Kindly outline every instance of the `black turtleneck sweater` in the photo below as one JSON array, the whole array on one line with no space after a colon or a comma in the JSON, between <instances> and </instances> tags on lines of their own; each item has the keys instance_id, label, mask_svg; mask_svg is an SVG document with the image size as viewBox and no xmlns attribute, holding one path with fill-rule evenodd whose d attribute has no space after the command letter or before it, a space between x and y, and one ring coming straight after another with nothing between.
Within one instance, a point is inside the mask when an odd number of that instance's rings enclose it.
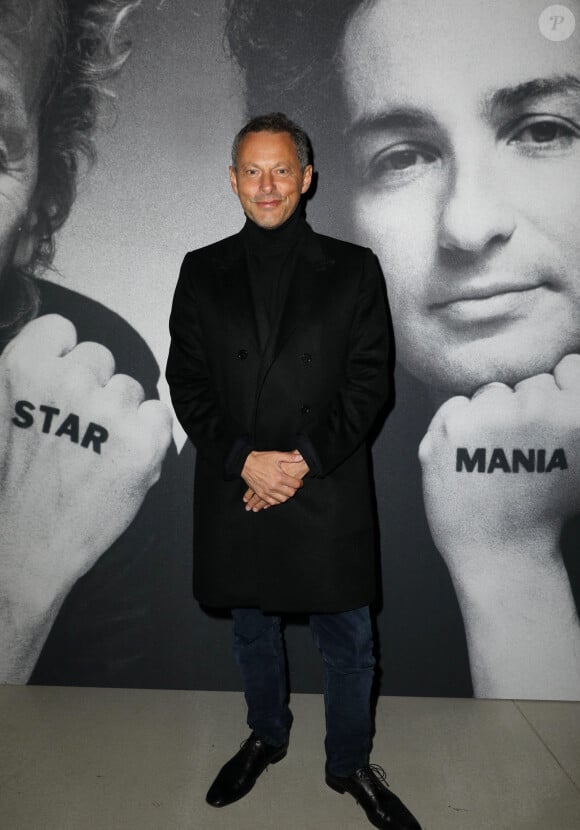
<instances>
[{"instance_id":1,"label":"black turtleneck sweater","mask_svg":"<svg viewBox=\"0 0 580 830\"><path fill-rule=\"evenodd\" d=\"M242 233L245 247L248 269L261 348L264 353L267 349L271 332L275 330L283 311L285 300L301 240L307 226L300 206L289 219L276 229L264 229L247 217ZM239 477L248 453L254 448L248 436L242 436L234 442L226 461L225 470L227 478ZM317 469L316 455L308 439L304 436L297 436L296 444L307 460L312 472Z\"/></svg>"},{"instance_id":2,"label":"black turtleneck sweater","mask_svg":"<svg viewBox=\"0 0 580 830\"><path fill-rule=\"evenodd\" d=\"M265 350L271 332L282 312L301 237L306 225L299 206L289 219L276 229L264 229L247 217L242 233L245 247L249 275L261 348Z\"/></svg>"}]
</instances>

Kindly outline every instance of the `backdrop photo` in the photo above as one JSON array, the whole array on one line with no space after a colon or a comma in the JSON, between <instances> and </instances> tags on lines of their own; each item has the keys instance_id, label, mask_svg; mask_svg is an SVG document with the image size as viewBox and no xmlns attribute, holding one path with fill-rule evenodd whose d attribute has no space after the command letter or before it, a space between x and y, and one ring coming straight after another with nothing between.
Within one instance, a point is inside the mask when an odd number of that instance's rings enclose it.
<instances>
[{"instance_id":1,"label":"backdrop photo","mask_svg":"<svg viewBox=\"0 0 580 830\"><path fill-rule=\"evenodd\" d=\"M238 231L244 221L227 176L231 140L247 117L282 110L312 136L317 181L305 211L313 229L373 248L383 269L395 334L397 360L393 406L373 445L382 580L375 605L381 694L580 699L580 503L580 227L580 2L554 7L533 0L441 0L225 0L64 3L68 15L56 16L56 3L7 1L0 6L0 74L7 96L0 188L0 334L5 345L0 360L0 678L1 682L238 690L228 614L199 608L191 594L193 449L170 416L163 373L169 345L167 320L183 254ZM320 662L303 619L295 619L286 629L293 691L321 691ZM90 171L82 161L95 118L96 162ZM84 42L84 66L72 61L73 43ZM114 91L115 106L99 90Z\"/></svg>"}]
</instances>

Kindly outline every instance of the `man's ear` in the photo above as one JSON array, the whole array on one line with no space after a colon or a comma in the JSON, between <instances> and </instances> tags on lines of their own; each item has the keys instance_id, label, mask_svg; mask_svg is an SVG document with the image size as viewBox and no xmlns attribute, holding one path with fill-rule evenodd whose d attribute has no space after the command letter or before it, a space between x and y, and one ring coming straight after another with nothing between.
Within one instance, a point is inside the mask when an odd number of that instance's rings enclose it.
<instances>
[{"instance_id":1,"label":"man's ear","mask_svg":"<svg viewBox=\"0 0 580 830\"><path fill-rule=\"evenodd\" d=\"M39 219L37 211L31 206L18 231L18 237L13 259L13 265L23 269L29 266L33 259L37 246L39 235Z\"/></svg>"},{"instance_id":2,"label":"man's ear","mask_svg":"<svg viewBox=\"0 0 580 830\"><path fill-rule=\"evenodd\" d=\"M238 196L238 191L236 173L234 168L230 164L229 169L229 174L230 182L233 192Z\"/></svg>"}]
</instances>

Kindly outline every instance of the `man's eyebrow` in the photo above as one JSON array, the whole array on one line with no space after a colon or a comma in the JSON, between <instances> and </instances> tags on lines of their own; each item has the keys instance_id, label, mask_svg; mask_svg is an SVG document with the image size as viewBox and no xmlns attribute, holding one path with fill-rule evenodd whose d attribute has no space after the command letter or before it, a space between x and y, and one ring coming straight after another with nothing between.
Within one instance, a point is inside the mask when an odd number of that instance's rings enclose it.
<instances>
[{"instance_id":1,"label":"man's eyebrow","mask_svg":"<svg viewBox=\"0 0 580 830\"><path fill-rule=\"evenodd\" d=\"M490 113L498 109L513 109L532 99L558 95L580 95L580 78L573 75L564 75L545 78L538 78L527 81L512 87L506 87L495 91L485 103L483 109Z\"/></svg>"},{"instance_id":2,"label":"man's eyebrow","mask_svg":"<svg viewBox=\"0 0 580 830\"><path fill-rule=\"evenodd\" d=\"M515 108L532 99L557 95L580 95L580 77L572 75L564 75L529 80L513 86L499 89L492 93L482 106L482 110L487 114L499 109ZM346 138L351 141L390 130L410 128L434 128L437 124L437 119L427 110L419 108L403 106L365 114L356 120L345 131Z\"/></svg>"},{"instance_id":3,"label":"man's eyebrow","mask_svg":"<svg viewBox=\"0 0 580 830\"><path fill-rule=\"evenodd\" d=\"M356 120L345 132L346 138L351 141L387 131L399 129L418 129L436 126L436 119L427 111L411 107L401 107L364 115Z\"/></svg>"},{"instance_id":4,"label":"man's eyebrow","mask_svg":"<svg viewBox=\"0 0 580 830\"><path fill-rule=\"evenodd\" d=\"M287 161L278 161L271 163L270 162L265 165L262 163L250 161L237 166L246 167L256 167L260 168L261 166L280 167L291 167L293 162Z\"/></svg>"}]
</instances>

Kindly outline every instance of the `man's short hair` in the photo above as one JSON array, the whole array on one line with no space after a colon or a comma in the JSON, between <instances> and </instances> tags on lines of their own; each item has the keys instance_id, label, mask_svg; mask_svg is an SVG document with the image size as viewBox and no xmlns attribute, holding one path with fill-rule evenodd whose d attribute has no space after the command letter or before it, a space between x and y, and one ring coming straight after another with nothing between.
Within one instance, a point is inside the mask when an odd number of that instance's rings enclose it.
<instances>
[{"instance_id":1,"label":"man's short hair","mask_svg":"<svg viewBox=\"0 0 580 830\"><path fill-rule=\"evenodd\" d=\"M35 207L38 223L36 231L37 241L32 261L24 272L12 267L3 280L11 296L11 319L0 319L1 340L8 340L22 324L35 315L38 309L37 293L30 277L49 266L54 256L54 235L67 219L76 194L77 177L83 159L90 164L95 156L93 134L102 97L112 98L102 84L117 73L130 54L130 42L122 36L123 25L131 12L142 0L50 0L49 21L51 38L49 57L39 98L39 159Z\"/></svg>"},{"instance_id":2,"label":"man's short hair","mask_svg":"<svg viewBox=\"0 0 580 830\"><path fill-rule=\"evenodd\" d=\"M244 137L250 133L264 132L279 133L288 133L293 141L302 171L312 161L312 152L310 140L305 131L283 113L279 112L274 112L256 116L244 125L234 138L231 155L233 168L236 169L240 143Z\"/></svg>"}]
</instances>

